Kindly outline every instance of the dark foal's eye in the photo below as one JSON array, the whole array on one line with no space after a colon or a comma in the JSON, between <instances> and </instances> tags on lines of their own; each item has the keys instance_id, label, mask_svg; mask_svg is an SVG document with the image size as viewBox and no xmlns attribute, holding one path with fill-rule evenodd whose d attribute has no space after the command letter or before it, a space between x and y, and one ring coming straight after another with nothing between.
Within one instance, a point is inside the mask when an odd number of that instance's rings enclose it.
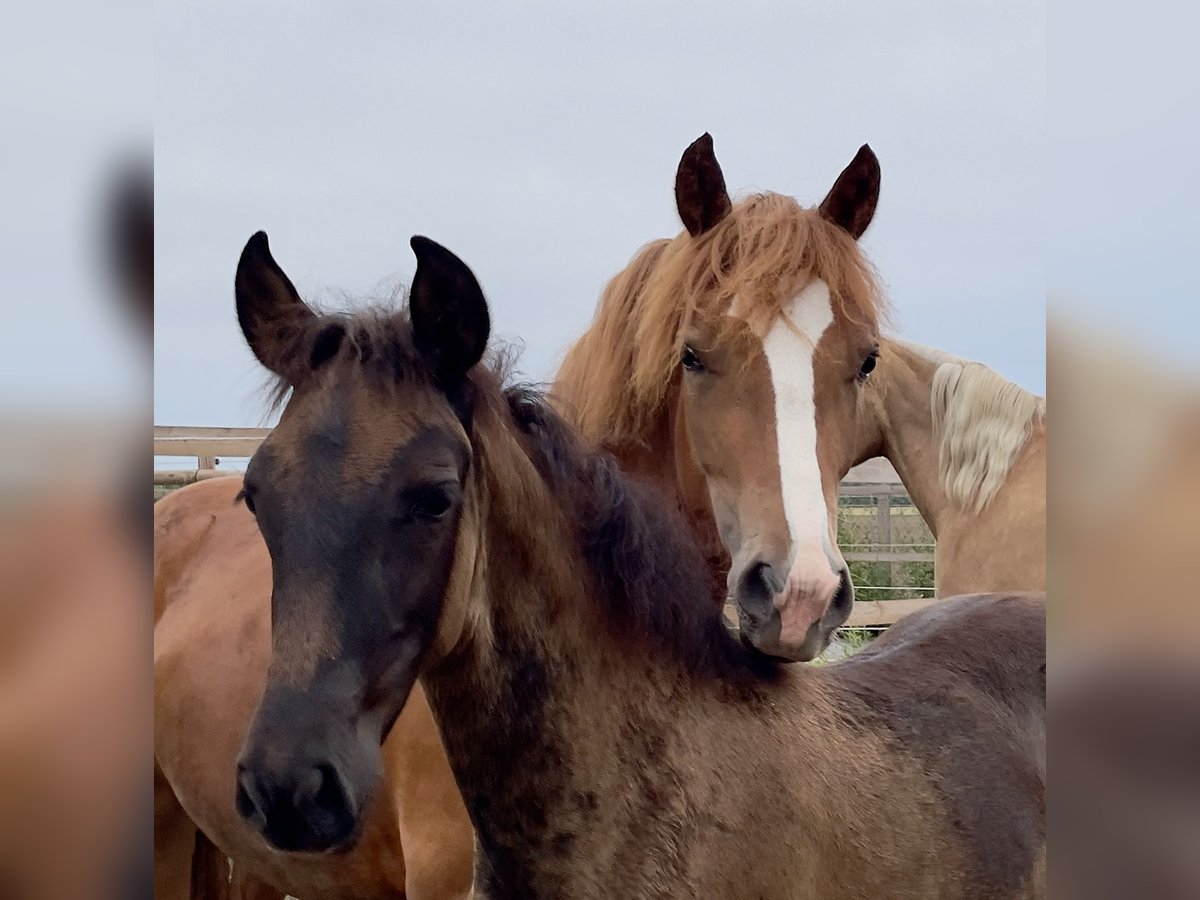
<instances>
[{"instance_id":1,"label":"dark foal's eye","mask_svg":"<svg viewBox=\"0 0 1200 900\"><path fill-rule=\"evenodd\" d=\"M704 366L700 359L693 349L689 345L684 345L681 356L681 364L685 370L692 371L702 371Z\"/></svg>"},{"instance_id":2,"label":"dark foal's eye","mask_svg":"<svg viewBox=\"0 0 1200 900\"><path fill-rule=\"evenodd\" d=\"M409 512L413 518L429 521L434 521L443 517L450 508L453 502L451 494L447 487L442 485L429 485L414 490L410 495Z\"/></svg>"},{"instance_id":3,"label":"dark foal's eye","mask_svg":"<svg viewBox=\"0 0 1200 900\"><path fill-rule=\"evenodd\" d=\"M858 375L859 381L865 381L874 370L878 362L879 350L874 350L866 357L861 365Z\"/></svg>"}]
</instances>

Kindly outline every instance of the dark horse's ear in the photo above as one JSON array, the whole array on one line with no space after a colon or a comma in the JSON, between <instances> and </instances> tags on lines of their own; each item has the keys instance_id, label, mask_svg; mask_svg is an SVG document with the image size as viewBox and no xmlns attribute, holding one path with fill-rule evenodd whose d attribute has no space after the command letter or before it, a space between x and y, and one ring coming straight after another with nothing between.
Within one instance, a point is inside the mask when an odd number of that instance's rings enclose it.
<instances>
[{"instance_id":1,"label":"dark horse's ear","mask_svg":"<svg viewBox=\"0 0 1200 900\"><path fill-rule=\"evenodd\" d=\"M686 149L680 161L676 176L675 191L678 212L683 223L692 236L699 236L719 223L730 211L732 207L721 169L714 153L712 136L706 132Z\"/></svg>"},{"instance_id":2,"label":"dark horse's ear","mask_svg":"<svg viewBox=\"0 0 1200 900\"><path fill-rule=\"evenodd\" d=\"M880 191L881 175L878 159L868 145L864 144L858 151L851 163L844 169L819 207L820 214L849 233L856 240L861 237L873 219Z\"/></svg>"},{"instance_id":3,"label":"dark horse's ear","mask_svg":"<svg viewBox=\"0 0 1200 900\"><path fill-rule=\"evenodd\" d=\"M427 360L443 388L454 388L483 356L490 330L490 319L487 304L477 280L469 268L455 255L437 243L422 236L414 236L410 242L418 263L411 287L409 301L414 343L419 353Z\"/></svg>"},{"instance_id":4,"label":"dark horse's ear","mask_svg":"<svg viewBox=\"0 0 1200 900\"><path fill-rule=\"evenodd\" d=\"M253 353L264 366L294 385L311 368L306 345L312 326L318 317L300 298L294 286L272 257L266 233L260 231L249 239L240 258L235 279L235 292L238 320L244 335Z\"/></svg>"}]
</instances>

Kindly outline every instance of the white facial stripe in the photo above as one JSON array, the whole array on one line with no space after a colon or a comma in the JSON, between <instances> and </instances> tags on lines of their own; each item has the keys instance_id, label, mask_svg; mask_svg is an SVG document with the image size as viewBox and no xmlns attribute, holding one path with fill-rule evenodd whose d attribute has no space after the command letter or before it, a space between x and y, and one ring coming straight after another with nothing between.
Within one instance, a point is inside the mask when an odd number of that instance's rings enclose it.
<instances>
[{"instance_id":1,"label":"white facial stripe","mask_svg":"<svg viewBox=\"0 0 1200 900\"><path fill-rule=\"evenodd\" d=\"M834 319L828 286L817 278L789 303L762 340L774 391L777 441L783 504L794 555L798 548L820 546L834 570L839 567L830 545L828 512L823 491L817 453L814 387L814 354L820 339Z\"/></svg>"}]
</instances>

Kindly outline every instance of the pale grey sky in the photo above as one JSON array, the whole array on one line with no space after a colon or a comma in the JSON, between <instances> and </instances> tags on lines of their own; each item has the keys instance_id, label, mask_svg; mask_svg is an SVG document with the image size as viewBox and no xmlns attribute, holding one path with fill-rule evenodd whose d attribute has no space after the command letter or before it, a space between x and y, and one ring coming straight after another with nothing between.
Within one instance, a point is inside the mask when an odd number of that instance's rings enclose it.
<instances>
[{"instance_id":1,"label":"pale grey sky","mask_svg":"<svg viewBox=\"0 0 1200 900\"><path fill-rule=\"evenodd\" d=\"M1168 370L1191 379L1200 378L1200 359L1195 340L1200 328L1200 305L1196 285L1196 208L1200 200L1200 130L1197 126L1197 36L1200 32L1200 8L1193 4L1157 0L1133 5L1069 0L1051 5L1048 26L1052 36L1048 73L1050 111L1048 132L1049 166L1053 179L1046 212L1047 285L1053 313L1065 323L1098 328Z\"/></svg>"},{"instance_id":2,"label":"pale grey sky","mask_svg":"<svg viewBox=\"0 0 1200 900\"><path fill-rule=\"evenodd\" d=\"M414 270L407 239L421 232L450 247L476 271L490 300L496 335L524 342L523 372L547 380L566 346L587 326L602 286L645 241L679 231L672 191L675 167L686 144L710 130L732 193L768 188L817 202L862 142L869 142L882 162L880 209L863 243L886 283L901 336L983 361L1032 391L1045 391L1045 9L1042 3L887 2L771 3L488 3L357 5L316 3L164 2L157 4L156 128L157 284L155 423L253 426L262 422L261 375L237 328L231 289L236 259L250 233L265 228L277 258L307 297L361 296Z\"/></svg>"}]
</instances>

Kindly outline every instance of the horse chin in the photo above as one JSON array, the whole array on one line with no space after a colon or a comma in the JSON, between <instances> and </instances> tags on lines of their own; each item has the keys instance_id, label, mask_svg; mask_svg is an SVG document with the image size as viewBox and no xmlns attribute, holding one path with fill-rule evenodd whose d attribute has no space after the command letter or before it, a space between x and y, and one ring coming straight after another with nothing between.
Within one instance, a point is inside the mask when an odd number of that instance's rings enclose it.
<instances>
[{"instance_id":1,"label":"horse chin","mask_svg":"<svg viewBox=\"0 0 1200 900\"><path fill-rule=\"evenodd\" d=\"M779 640L780 628L777 616L764 622L745 613L739 605L738 610L740 627L737 633L743 645L757 654L774 660L787 663L808 662L816 658L828 647L836 630L844 620L844 616L831 610L819 620L811 624L802 642L798 644Z\"/></svg>"},{"instance_id":2,"label":"horse chin","mask_svg":"<svg viewBox=\"0 0 1200 900\"><path fill-rule=\"evenodd\" d=\"M758 655L779 662L791 663L811 660L817 653L806 654L805 647L810 643L807 639L804 645L798 648L782 643L778 637L778 623L772 629L772 623L758 624L751 618L746 616L739 606L740 627L737 631L737 635L744 647ZM812 627L819 628L819 622Z\"/></svg>"},{"instance_id":3,"label":"horse chin","mask_svg":"<svg viewBox=\"0 0 1200 900\"><path fill-rule=\"evenodd\" d=\"M815 622L812 628L816 636L806 638L802 644L795 646L776 641L759 639L757 642L742 633L742 641L745 646L762 656L785 663L809 662L821 654L830 642L832 632L822 634L820 624Z\"/></svg>"}]
</instances>

